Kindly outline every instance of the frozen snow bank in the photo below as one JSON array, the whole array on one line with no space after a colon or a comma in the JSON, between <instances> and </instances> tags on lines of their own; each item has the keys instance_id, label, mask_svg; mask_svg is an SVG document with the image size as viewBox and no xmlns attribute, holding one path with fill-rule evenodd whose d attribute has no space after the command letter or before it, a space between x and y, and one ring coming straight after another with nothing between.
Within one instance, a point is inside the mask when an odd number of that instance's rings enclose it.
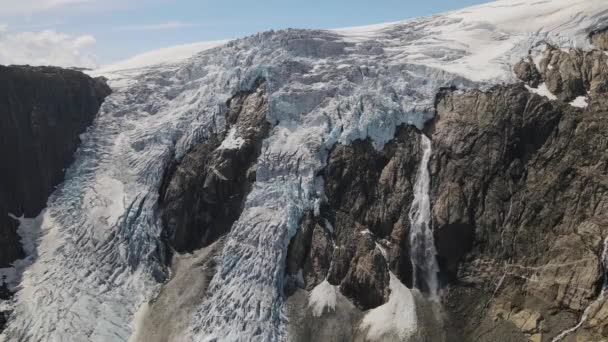
<instances>
[{"instance_id":1,"label":"frozen snow bank","mask_svg":"<svg viewBox=\"0 0 608 342\"><path fill-rule=\"evenodd\" d=\"M400 338L405 340L413 335L417 332L417 317L414 298L409 288L402 284L396 276L391 271L390 276L390 288L391 292L388 302L380 306L369 311L363 319L360 325L360 329L367 332L367 339L371 341L381 341L387 337L395 334Z\"/></svg>"},{"instance_id":2,"label":"frozen snow bank","mask_svg":"<svg viewBox=\"0 0 608 342\"><path fill-rule=\"evenodd\" d=\"M335 310L337 296L335 291L338 291L337 286L333 286L326 280L325 280L319 284L310 292L309 297L309 304L308 304L312 311L314 317L318 317L322 316L323 312L327 309L331 311Z\"/></svg>"}]
</instances>

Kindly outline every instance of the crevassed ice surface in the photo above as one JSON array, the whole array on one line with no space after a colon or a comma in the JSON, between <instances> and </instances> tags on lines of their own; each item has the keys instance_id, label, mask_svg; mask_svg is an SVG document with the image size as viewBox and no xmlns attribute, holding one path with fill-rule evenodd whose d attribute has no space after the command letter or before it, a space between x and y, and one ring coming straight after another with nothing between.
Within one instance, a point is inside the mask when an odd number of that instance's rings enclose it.
<instances>
[{"instance_id":1,"label":"crevassed ice surface","mask_svg":"<svg viewBox=\"0 0 608 342\"><path fill-rule=\"evenodd\" d=\"M446 14L378 26L329 31L295 30L262 33L207 50L183 61L149 66L128 65L130 69L105 71L115 92L107 99L93 125L83 136L83 142L64 182L51 198L42 221L42 235L35 251L36 260L25 273L14 306L15 313L4 336L9 340L84 341L127 341L132 332L131 320L141 304L152 296L166 274L157 196L165 166L174 156L180 158L195 143L224 128L225 102L236 90L250 88L257 77L267 78L270 107L268 120L277 123L263 147L258 163L257 179L241 214L228 237L208 294L193 318L185 340L276 341L285 339L281 292L283 268L288 240L294 235L300 215L322 197L322 187L315 175L324 165L327 152L335 142L348 143L355 139L370 137L378 149L393 137L395 126L406 122L419 126L432 116L434 96L440 86L478 87L512 80L511 65L543 40L583 48L588 29L597 28L608 18L608 4L603 0L559 0L532 2L501 1Z\"/></svg>"}]
</instances>

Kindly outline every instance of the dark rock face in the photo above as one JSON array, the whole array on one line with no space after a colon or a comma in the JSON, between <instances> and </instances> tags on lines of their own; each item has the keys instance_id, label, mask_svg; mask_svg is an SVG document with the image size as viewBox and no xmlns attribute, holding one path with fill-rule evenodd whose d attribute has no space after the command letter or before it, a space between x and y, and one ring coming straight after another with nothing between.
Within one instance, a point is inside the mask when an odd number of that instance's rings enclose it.
<instances>
[{"instance_id":1,"label":"dark rock face","mask_svg":"<svg viewBox=\"0 0 608 342\"><path fill-rule=\"evenodd\" d=\"M243 202L255 179L255 163L260 153L263 140L268 134L271 127L266 118L268 107L265 82L259 82L251 92L240 92L228 101L226 119L228 126L226 136L216 135L194 147L183 159L180 163L169 170L161 194L161 200L163 207L163 217L172 247L179 252L189 252L208 245L230 230L231 226L241 213Z\"/></svg>"},{"instance_id":2,"label":"dark rock face","mask_svg":"<svg viewBox=\"0 0 608 342\"><path fill-rule=\"evenodd\" d=\"M590 35L590 39L592 44L599 49L606 51L608 51L608 28L604 28L606 29L594 31Z\"/></svg>"},{"instance_id":3,"label":"dark rock face","mask_svg":"<svg viewBox=\"0 0 608 342\"><path fill-rule=\"evenodd\" d=\"M530 86L534 88L538 87L542 79L542 77L538 71L531 57L529 57L517 63L514 67L514 72L516 76L520 79L524 81Z\"/></svg>"},{"instance_id":4,"label":"dark rock face","mask_svg":"<svg viewBox=\"0 0 608 342\"><path fill-rule=\"evenodd\" d=\"M63 178L65 168L69 166L80 141L79 136L92 122L106 96L110 94L111 90L102 79L93 79L78 71L50 67L0 66L0 155L2 159L0 166L0 268L9 267L16 260L24 256L19 235L17 233L18 221L9 217L9 213L17 216L34 217L44 208L48 197ZM0 279L0 299L7 300L13 296L2 279ZM10 313L0 311L0 331L2 331Z\"/></svg>"},{"instance_id":5,"label":"dark rock face","mask_svg":"<svg viewBox=\"0 0 608 342\"><path fill-rule=\"evenodd\" d=\"M63 177L64 169L69 166L79 142L79 136L92 122L103 100L111 91L103 80L91 78L81 72L51 67L0 66L0 154L3 160L0 164L0 267L7 267L15 260L23 256L19 238L16 233L17 222L8 217L8 213L18 216L34 217L44 208L47 198Z\"/></svg>"},{"instance_id":6,"label":"dark rock face","mask_svg":"<svg viewBox=\"0 0 608 342\"><path fill-rule=\"evenodd\" d=\"M493 232L475 231L481 225L494 227L501 224L507 213L502 211L502 202L508 202L511 192L524 173L523 166L542 145L557 124L563 113L548 100L539 96L534 96L522 86L496 87L489 92L473 91L464 93L445 88L438 96L437 109L438 118L429 130L433 139L433 156L431 162L433 210L435 238L442 270L455 278L458 263L473 246L473 239L487 238L482 247L501 252L493 244L497 238Z\"/></svg>"},{"instance_id":7,"label":"dark rock face","mask_svg":"<svg viewBox=\"0 0 608 342\"><path fill-rule=\"evenodd\" d=\"M442 300L447 316L445 335L447 341L550 341L582 320L580 328L574 330L566 341L598 341L608 336L608 301L600 291L605 283L604 253L608 234L608 130L608 57L601 51L565 51L549 46L537 68L530 57L515 65L515 74L532 88L544 83L559 99L554 101L532 93L521 84L495 87L489 91L442 89L436 99L436 118L424 131L432 138L433 152L430 163L433 229L443 284ZM355 141L349 146L336 146L329 156L327 166L322 175L327 199L316 214L308 213L302 221L300 230L291 242L287 263L288 279L298 279L300 288L310 291L325 278L358 308L346 312L326 315L327 325L318 316L303 320L312 327L297 332L315 337L315 327L326 328L337 321L348 321L345 315L378 306L386 301L386 276L390 270L411 288L411 263L409 257L409 224L407 214L413 198L412 189L420 157L418 132L401 126L394 140L381 151L374 150L369 141ZM589 105L585 108L575 108L567 103L583 95ZM290 303L301 302L302 290L297 290Z\"/></svg>"},{"instance_id":8,"label":"dark rock face","mask_svg":"<svg viewBox=\"0 0 608 342\"><path fill-rule=\"evenodd\" d=\"M601 50L584 51L571 49L567 52L556 47L550 46L544 51L539 67L539 71L530 57L522 61L515 66L514 70L516 75L523 81L534 87L542 81L546 83L548 89L562 101L567 102L574 100L577 96L587 96L588 91L593 101L593 106L606 108L606 98L600 95L608 93L608 56Z\"/></svg>"},{"instance_id":9,"label":"dark rock face","mask_svg":"<svg viewBox=\"0 0 608 342\"><path fill-rule=\"evenodd\" d=\"M330 284L339 285L340 291L363 310L379 306L388 300L389 269L404 282L411 285L412 266L409 255L409 223L408 214L413 195L413 185L417 167L420 160L419 133L413 127L402 126L398 129L395 139L386 145L382 151L375 150L370 141L355 141L350 146L338 145L331 152L323 175L327 200L316 217L311 213L306 215L296 236L290 244L286 272L293 278L302 268L303 282L302 287L310 290L326 278Z\"/></svg>"},{"instance_id":10,"label":"dark rock face","mask_svg":"<svg viewBox=\"0 0 608 342\"><path fill-rule=\"evenodd\" d=\"M604 239L608 233L608 113L605 107L607 67L604 52L563 51L549 47L540 63L542 80L561 101L552 101L530 93L521 85L495 88L487 92L445 89L437 97L437 119L429 129L433 142L433 155L431 159L433 211L437 247L442 270L454 280L447 288L444 303L452 318L456 340L475 341L550 341L563 331L576 325L586 311L585 322L568 337L578 341L598 341L608 335L608 303L600 292L606 272L603 265ZM587 95L589 106L584 109L575 108L563 102Z\"/></svg>"}]
</instances>

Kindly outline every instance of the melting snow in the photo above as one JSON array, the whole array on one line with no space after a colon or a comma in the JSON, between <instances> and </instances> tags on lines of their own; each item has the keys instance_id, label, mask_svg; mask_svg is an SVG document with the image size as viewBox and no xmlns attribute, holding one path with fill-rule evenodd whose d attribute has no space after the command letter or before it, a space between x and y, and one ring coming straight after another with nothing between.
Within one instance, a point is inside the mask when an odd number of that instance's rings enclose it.
<instances>
[{"instance_id":1,"label":"melting snow","mask_svg":"<svg viewBox=\"0 0 608 342\"><path fill-rule=\"evenodd\" d=\"M531 92L547 98L550 100L557 100L558 98L554 94L550 92L545 83L543 83L538 86L538 88L533 88L527 85L525 87Z\"/></svg>"},{"instance_id":2,"label":"melting snow","mask_svg":"<svg viewBox=\"0 0 608 342\"><path fill-rule=\"evenodd\" d=\"M219 148L220 149L239 149L245 142L243 138L239 137L236 136L236 128L232 127L229 132L227 136L223 141Z\"/></svg>"},{"instance_id":3,"label":"melting snow","mask_svg":"<svg viewBox=\"0 0 608 342\"><path fill-rule=\"evenodd\" d=\"M579 108L586 108L588 105L586 96L580 96L571 102L570 103L571 106Z\"/></svg>"},{"instance_id":4,"label":"melting snow","mask_svg":"<svg viewBox=\"0 0 608 342\"><path fill-rule=\"evenodd\" d=\"M320 317L324 312L327 308L330 312L335 310L337 296L336 291L338 291L337 286L333 286L326 280L325 280L319 284L310 292L309 297L309 303L308 305L311 309L314 317Z\"/></svg>"},{"instance_id":5,"label":"melting snow","mask_svg":"<svg viewBox=\"0 0 608 342\"><path fill-rule=\"evenodd\" d=\"M361 323L360 327L363 331L367 330L367 339L373 341L382 341L392 334L396 334L401 339L405 340L417 332L417 319L414 298L410 290L400 282L398 278L391 272L390 275L390 294L388 302L367 312Z\"/></svg>"}]
</instances>

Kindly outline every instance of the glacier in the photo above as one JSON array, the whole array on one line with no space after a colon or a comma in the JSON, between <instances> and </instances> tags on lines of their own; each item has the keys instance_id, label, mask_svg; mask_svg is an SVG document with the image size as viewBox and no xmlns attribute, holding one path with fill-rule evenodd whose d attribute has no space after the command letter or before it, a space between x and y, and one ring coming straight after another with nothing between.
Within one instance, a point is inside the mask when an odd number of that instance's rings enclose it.
<instances>
[{"instance_id":1,"label":"glacier","mask_svg":"<svg viewBox=\"0 0 608 342\"><path fill-rule=\"evenodd\" d=\"M285 317L282 311L283 268L288 243L296 231L301 215L324 198L317 174L324 166L328 152L335 143L348 144L357 139L370 138L378 150L391 140L398 125L405 123L422 127L433 115L434 96L440 87L480 88L516 81L510 67L538 45L548 43L581 48L588 48L587 34L608 20L608 3L603 0L510 1L503 0L458 11L382 25L332 30L286 30L265 32L237 40L196 45L181 50L177 57L169 50L91 72L108 78L114 93L107 98L92 126L82 136L82 143L62 185L52 195L40 222L40 236L32 253L35 258L23 275L13 304L14 315L0 341L127 341L131 337L139 308L152 298L169 276L157 195L166 167L173 158L179 159L196 143L224 129L225 102L234 92L250 89L259 77L267 80L270 110L267 119L277 124L263 146L255 182L242 213L227 236L209 292L194 315L183 340L198 341L279 341L286 340ZM227 140L223 145L230 148L239 143ZM390 287L399 288L394 278Z\"/></svg>"}]
</instances>

